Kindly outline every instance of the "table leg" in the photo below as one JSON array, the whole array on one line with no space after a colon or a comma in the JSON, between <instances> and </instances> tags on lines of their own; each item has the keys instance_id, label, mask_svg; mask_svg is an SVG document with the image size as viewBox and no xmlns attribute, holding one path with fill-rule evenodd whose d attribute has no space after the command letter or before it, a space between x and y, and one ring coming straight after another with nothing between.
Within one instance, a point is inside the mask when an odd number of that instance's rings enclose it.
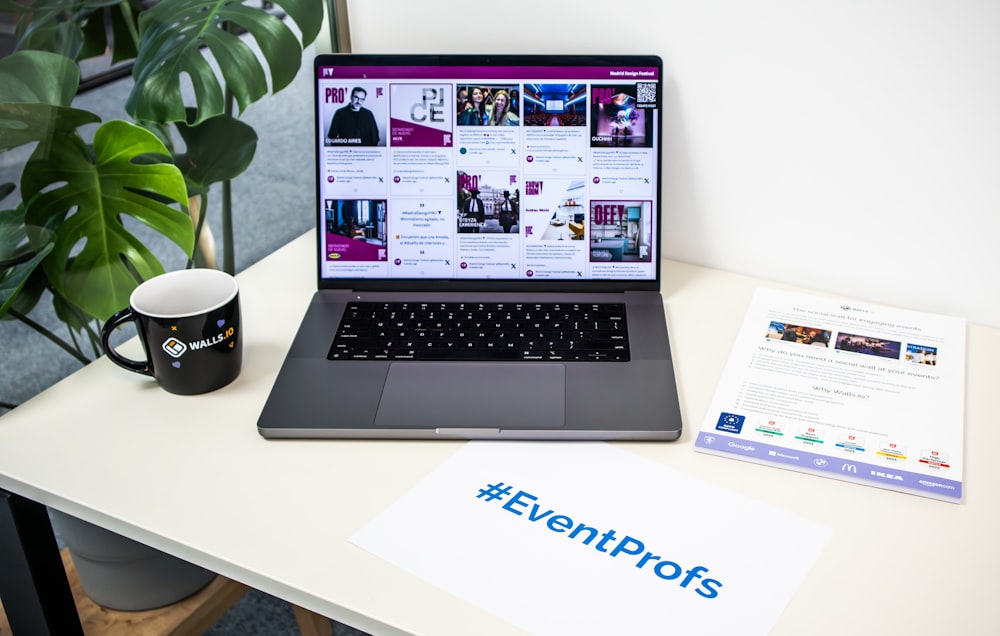
<instances>
[{"instance_id":1,"label":"table leg","mask_svg":"<svg viewBox=\"0 0 1000 636\"><path fill-rule=\"evenodd\" d=\"M83 632L52 528L44 505L0 489L0 564L0 596L13 634L83 636Z\"/></svg>"}]
</instances>

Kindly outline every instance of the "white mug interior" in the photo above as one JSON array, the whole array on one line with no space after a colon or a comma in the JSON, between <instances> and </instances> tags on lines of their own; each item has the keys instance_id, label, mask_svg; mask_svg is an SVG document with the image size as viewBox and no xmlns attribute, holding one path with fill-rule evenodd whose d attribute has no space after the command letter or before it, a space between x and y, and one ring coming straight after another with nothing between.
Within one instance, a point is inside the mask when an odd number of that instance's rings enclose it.
<instances>
[{"instance_id":1,"label":"white mug interior","mask_svg":"<svg viewBox=\"0 0 1000 636\"><path fill-rule=\"evenodd\" d=\"M211 311L223 306L232 300L238 292L238 286L234 277L222 271L212 269L199 268L169 272L152 278L140 284L130 296L130 306L136 311L147 316L163 318L177 318L197 315Z\"/></svg>"}]
</instances>

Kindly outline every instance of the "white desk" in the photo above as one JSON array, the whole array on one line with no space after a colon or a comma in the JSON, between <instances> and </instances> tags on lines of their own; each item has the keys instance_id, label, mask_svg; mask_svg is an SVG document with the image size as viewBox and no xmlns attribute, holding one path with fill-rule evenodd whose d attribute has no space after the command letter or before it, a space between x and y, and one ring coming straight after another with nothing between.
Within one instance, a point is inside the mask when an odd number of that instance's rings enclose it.
<instances>
[{"instance_id":1,"label":"white desk","mask_svg":"<svg viewBox=\"0 0 1000 636\"><path fill-rule=\"evenodd\" d=\"M241 378L225 389L204 396L178 397L159 390L150 379L123 371L100 359L0 419L0 488L81 517L319 613L375 634L492 635L521 633L499 617L481 611L371 555L347 541L353 533L456 450L464 442L322 441L266 441L256 432L256 418L312 293L313 235L307 234L240 275L245 341L245 365ZM665 261L665 295L686 430L677 443L622 443L629 451L833 527L835 537L779 621L773 634L981 634L994 623L993 582L1000 569L1000 430L990 400L1000 385L1000 330L970 325L968 341L965 502L956 505L694 452L693 442L755 285L766 281Z\"/></svg>"}]
</instances>

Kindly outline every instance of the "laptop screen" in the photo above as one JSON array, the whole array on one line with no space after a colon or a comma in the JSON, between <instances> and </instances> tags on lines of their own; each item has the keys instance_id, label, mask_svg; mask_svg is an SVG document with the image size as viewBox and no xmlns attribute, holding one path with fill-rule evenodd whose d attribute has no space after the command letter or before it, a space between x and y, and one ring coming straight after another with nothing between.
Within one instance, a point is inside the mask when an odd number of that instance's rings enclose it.
<instances>
[{"instance_id":1,"label":"laptop screen","mask_svg":"<svg viewBox=\"0 0 1000 636\"><path fill-rule=\"evenodd\" d=\"M447 282L451 288L502 282L519 289L594 283L625 289L658 289L660 213L660 150L662 61L656 56L533 56L319 55L315 62L320 287L404 288L408 282Z\"/></svg>"}]
</instances>

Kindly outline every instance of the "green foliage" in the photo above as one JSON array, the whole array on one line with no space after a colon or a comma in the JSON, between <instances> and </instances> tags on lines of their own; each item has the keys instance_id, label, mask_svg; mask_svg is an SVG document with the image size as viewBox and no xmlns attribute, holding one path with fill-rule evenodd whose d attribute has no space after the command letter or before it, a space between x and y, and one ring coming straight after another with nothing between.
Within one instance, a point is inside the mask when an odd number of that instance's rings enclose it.
<instances>
[{"instance_id":1,"label":"green foliage","mask_svg":"<svg viewBox=\"0 0 1000 636\"><path fill-rule=\"evenodd\" d=\"M194 246L193 226L186 212L187 192L183 176L168 158L166 149L153 133L125 121L111 121L100 127L95 134L92 147L76 135L60 136L46 148L39 147L26 164L22 177L22 193L27 201L25 219L29 237L40 228L53 236L53 249L42 265L55 292L89 315L103 321L128 304L128 298L137 283L165 272L163 266L147 247L123 225L123 217L130 217L152 228L178 245L189 256ZM163 160L148 163L156 155Z\"/></svg>"},{"instance_id":2,"label":"green foliage","mask_svg":"<svg viewBox=\"0 0 1000 636\"><path fill-rule=\"evenodd\" d=\"M19 180L20 200L0 211L0 318L14 317L40 328L26 317L48 290L58 317L68 326L74 344L56 343L83 360L77 333L95 340L93 326L124 306L137 283L163 272L162 262L137 236L140 225L162 235L190 257L196 241L187 206L190 196L206 194L215 183L227 183L248 168L258 141L255 130L230 115L234 104L240 113L257 100L288 85L300 69L303 47L313 42L323 21L323 3L312 0L276 0L286 19L262 9L260 0L161 0L153 4L132 0L0 0L0 11L12 14L16 25L17 51L0 60L0 151L35 144ZM112 121L102 124L98 115L72 106L80 83L79 61L110 50L112 63L133 59L134 87L125 109L138 122ZM194 86L194 102L187 104L181 90L182 75ZM16 192L15 184L0 184L0 202ZM183 139L183 152L174 152L173 134ZM231 265L232 245L223 245ZM223 202L224 225L231 212ZM55 342L54 333L42 333Z\"/></svg>"},{"instance_id":3,"label":"green foliage","mask_svg":"<svg viewBox=\"0 0 1000 636\"><path fill-rule=\"evenodd\" d=\"M76 93L79 82L79 69L74 61L59 54L42 51L18 51L0 60L0 152L32 142L46 143L62 135L73 133L79 126L100 121L99 117L87 111L74 109L69 106Z\"/></svg>"},{"instance_id":4,"label":"green foliage","mask_svg":"<svg viewBox=\"0 0 1000 636\"><path fill-rule=\"evenodd\" d=\"M24 220L24 210L22 206L16 209L0 210L0 318L4 317L10 308L15 306L15 301L19 301L22 309L25 313L35 306L38 294L21 293L37 268L53 247L51 241L41 240L41 247L37 249L30 244ZM15 185L8 183L0 185L0 201L13 191Z\"/></svg>"},{"instance_id":5,"label":"green foliage","mask_svg":"<svg viewBox=\"0 0 1000 636\"><path fill-rule=\"evenodd\" d=\"M256 149L257 135L253 128L235 118L225 115L219 115L203 122L196 127L177 122L176 127L185 144L185 153L174 153L174 161L186 177L190 194L205 193L212 184L233 179L249 167Z\"/></svg>"},{"instance_id":6,"label":"green foliage","mask_svg":"<svg viewBox=\"0 0 1000 636\"><path fill-rule=\"evenodd\" d=\"M141 35L139 55L136 59L135 86L126 104L127 111L136 119L160 122L189 122L194 125L225 112L226 104L222 86L208 57L213 58L241 112L268 92L267 79L260 57L266 61L274 92L285 88L294 78L301 63L301 49L294 33L281 19L263 10L228 0L166 0L144 12L139 20ZM322 4L313 0L285 0L277 2L301 30L304 43L313 42L324 17ZM190 121L182 98L180 78L185 75L190 79L196 98L195 117ZM244 29L259 47L261 56L242 38L232 32L236 29ZM289 55L296 49L299 55Z\"/></svg>"},{"instance_id":7,"label":"green foliage","mask_svg":"<svg viewBox=\"0 0 1000 636\"><path fill-rule=\"evenodd\" d=\"M132 6L139 7L139 1L125 2L121 0L39 0L29 3L19 3L8 0L0 0L0 10L17 15L17 50L37 50L53 52L74 60L102 55L107 47L119 43L124 50L113 52L113 59L129 59L135 56L135 43L119 37L112 39L106 37L104 22L106 17L111 21L115 34L120 33L125 20L130 20L134 24L134 18L130 18Z\"/></svg>"}]
</instances>

